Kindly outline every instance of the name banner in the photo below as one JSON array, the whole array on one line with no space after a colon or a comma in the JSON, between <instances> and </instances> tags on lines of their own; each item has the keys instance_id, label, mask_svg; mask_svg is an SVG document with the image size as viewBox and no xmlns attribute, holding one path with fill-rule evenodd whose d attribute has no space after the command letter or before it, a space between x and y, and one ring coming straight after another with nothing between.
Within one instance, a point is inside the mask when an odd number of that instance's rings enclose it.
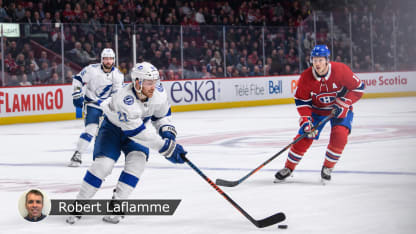
<instances>
[{"instance_id":1,"label":"name banner","mask_svg":"<svg viewBox=\"0 0 416 234\"><path fill-rule=\"evenodd\" d=\"M181 200L51 200L51 210L49 215L173 215L175 212Z\"/></svg>"}]
</instances>

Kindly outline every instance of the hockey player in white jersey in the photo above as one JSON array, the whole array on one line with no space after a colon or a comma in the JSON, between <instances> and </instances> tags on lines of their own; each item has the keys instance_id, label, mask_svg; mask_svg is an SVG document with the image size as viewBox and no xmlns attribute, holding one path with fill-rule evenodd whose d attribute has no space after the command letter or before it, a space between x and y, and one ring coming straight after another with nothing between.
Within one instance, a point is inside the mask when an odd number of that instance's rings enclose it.
<instances>
[{"instance_id":1,"label":"hockey player in white jersey","mask_svg":"<svg viewBox=\"0 0 416 234\"><path fill-rule=\"evenodd\" d=\"M78 74L74 76L72 85L73 87L73 103L75 107L84 108L85 114L84 124L85 126L85 131L80 136L77 145L76 150L71 158L68 166L73 167L77 167L81 165L82 161L82 153L85 152L93 138L97 133L99 122L102 115L101 103L122 87L124 80L123 74L114 66L115 58L115 52L110 48L104 48L101 54L101 64L92 64L87 66Z\"/></svg>"},{"instance_id":2,"label":"hockey player in white jersey","mask_svg":"<svg viewBox=\"0 0 416 234\"><path fill-rule=\"evenodd\" d=\"M174 163L184 163L182 156L187 153L180 144L176 144L176 131L171 121L171 112L166 93L159 81L159 72L153 65L147 62L136 64L131 73L132 83L124 87L109 99L104 102L102 106L105 116L100 128L95 142L93 155L94 161L87 171L76 199L91 199L98 190L106 177L110 174L122 151L125 156L125 164L113 194L113 199L127 199L137 184L145 168L149 154L149 148L156 150L167 159ZM117 224L123 217L119 215L104 216L103 221ZM72 224L82 217L73 215L67 218L66 222ZM153 127L145 123L152 122Z\"/></svg>"}]
</instances>

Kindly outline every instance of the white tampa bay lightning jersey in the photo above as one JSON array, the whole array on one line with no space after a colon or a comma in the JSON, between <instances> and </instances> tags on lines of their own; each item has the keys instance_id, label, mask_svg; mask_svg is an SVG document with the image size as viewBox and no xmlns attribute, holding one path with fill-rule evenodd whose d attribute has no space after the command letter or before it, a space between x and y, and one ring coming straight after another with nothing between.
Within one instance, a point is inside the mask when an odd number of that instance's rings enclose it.
<instances>
[{"instance_id":1,"label":"white tampa bay lightning jersey","mask_svg":"<svg viewBox=\"0 0 416 234\"><path fill-rule=\"evenodd\" d=\"M124 75L115 67L108 73L104 72L100 64L91 64L86 67L79 73L73 77L73 82L72 84L74 93L79 92L83 92L86 103L100 103L109 97L118 90L122 87L124 80ZM85 86L85 90L82 90L83 86ZM97 104L93 106L98 107Z\"/></svg>"},{"instance_id":2,"label":"white tampa bay lightning jersey","mask_svg":"<svg viewBox=\"0 0 416 234\"><path fill-rule=\"evenodd\" d=\"M133 83L131 83L124 87L101 105L104 113L110 122L116 126L121 128L126 135L131 139L147 147L157 150L161 149L165 142L157 133L160 127L167 124L171 125L171 112L170 105L167 98L167 95L161 83L158 83L155 89L152 97L143 102L139 100L133 87ZM150 119L155 129L145 125Z\"/></svg>"}]
</instances>

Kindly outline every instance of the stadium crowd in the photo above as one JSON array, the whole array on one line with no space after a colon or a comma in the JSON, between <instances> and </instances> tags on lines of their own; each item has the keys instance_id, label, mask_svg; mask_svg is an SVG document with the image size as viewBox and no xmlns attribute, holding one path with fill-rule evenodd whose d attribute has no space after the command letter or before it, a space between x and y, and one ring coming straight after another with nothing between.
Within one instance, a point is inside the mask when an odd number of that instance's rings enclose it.
<instances>
[{"instance_id":1,"label":"stadium crowd","mask_svg":"<svg viewBox=\"0 0 416 234\"><path fill-rule=\"evenodd\" d=\"M336 23L338 16L340 32L334 37L333 60L350 64L350 42L342 34L348 33L348 24L341 20L351 12L353 28L353 70L358 71L382 71L394 69L395 59L398 65L395 69L415 69L415 65L410 56L416 54L409 35L415 35L415 26L409 23L399 24L411 20L411 12L403 12L390 0L385 4L373 0L365 3L358 1L331 1L340 3L329 8L325 1L297 0L293 1L253 0L210 1L196 0L192 1L144 0L36 0L30 1L0 0L0 22L20 23L20 38L4 38L4 60L7 86L62 83L62 76L66 84L72 81L72 75L88 64L99 62L101 50L107 47L118 48L118 67L127 77L133 64L132 41L135 34L137 60L149 61L159 68L162 79L169 80L187 78L232 77L297 74L309 66L309 52L316 38L317 43L329 43L329 20L323 17L319 30L315 35L310 25L312 11L320 9L337 12L334 16ZM371 62L369 16L371 12L373 19L373 33L374 61ZM396 45L392 43L392 15L396 15L397 29ZM62 49L65 57L65 72L62 72L61 57ZM301 25L303 31L297 31Z\"/></svg>"}]
</instances>

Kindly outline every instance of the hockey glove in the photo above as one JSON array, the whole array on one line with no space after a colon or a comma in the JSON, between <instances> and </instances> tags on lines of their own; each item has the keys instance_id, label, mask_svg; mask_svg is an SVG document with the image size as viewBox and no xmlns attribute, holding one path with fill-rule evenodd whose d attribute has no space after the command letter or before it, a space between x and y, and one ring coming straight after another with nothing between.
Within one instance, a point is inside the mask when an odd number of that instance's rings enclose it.
<instances>
[{"instance_id":1,"label":"hockey glove","mask_svg":"<svg viewBox=\"0 0 416 234\"><path fill-rule=\"evenodd\" d=\"M307 134L307 138L313 139L314 138L317 136L318 130L313 130L312 132L313 126L313 122L312 117L308 116L301 116L299 120L300 127L299 132L300 136L301 135L305 133L309 133Z\"/></svg>"},{"instance_id":2,"label":"hockey glove","mask_svg":"<svg viewBox=\"0 0 416 234\"><path fill-rule=\"evenodd\" d=\"M182 155L186 155L187 153L179 143L178 145L175 141L168 139L165 142L165 143L161 149L160 148L159 153L166 157L165 158L173 163L184 163L184 161L182 157Z\"/></svg>"},{"instance_id":3,"label":"hockey glove","mask_svg":"<svg viewBox=\"0 0 416 234\"><path fill-rule=\"evenodd\" d=\"M81 92L81 90L78 90L78 89L73 92L75 93L72 93L73 101L73 105L76 107L82 108L83 106L84 98Z\"/></svg>"},{"instance_id":4,"label":"hockey glove","mask_svg":"<svg viewBox=\"0 0 416 234\"><path fill-rule=\"evenodd\" d=\"M352 101L346 98L342 97L338 98L337 98L333 108L333 112L335 117L341 119L346 117L348 113L349 109L352 104Z\"/></svg>"},{"instance_id":5,"label":"hockey glove","mask_svg":"<svg viewBox=\"0 0 416 234\"><path fill-rule=\"evenodd\" d=\"M83 107L84 99L82 96L78 98L73 98L73 105L76 107L82 108Z\"/></svg>"},{"instance_id":6,"label":"hockey glove","mask_svg":"<svg viewBox=\"0 0 416 234\"><path fill-rule=\"evenodd\" d=\"M166 139L175 140L176 138L177 133L174 126L170 125L164 125L160 127L159 131L159 135L164 139Z\"/></svg>"}]
</instances>

